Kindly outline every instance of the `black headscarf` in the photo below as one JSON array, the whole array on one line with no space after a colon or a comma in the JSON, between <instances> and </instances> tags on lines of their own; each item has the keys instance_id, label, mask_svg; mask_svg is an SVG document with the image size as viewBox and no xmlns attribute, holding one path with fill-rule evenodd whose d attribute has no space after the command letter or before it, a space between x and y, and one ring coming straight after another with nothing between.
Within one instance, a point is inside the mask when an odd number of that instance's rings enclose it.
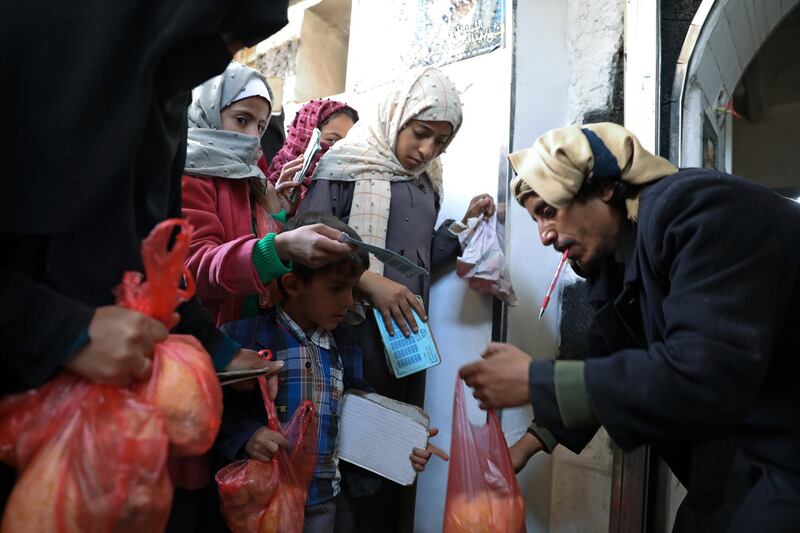
<instances>
[{"instance_id":1,"label":"black headscarf","mask_svg":"<svg viewBox=\"0 0 800 533\"><path fill-rule=\"evenodd\" d=\"M0 94L7 120L0 160L4 188L0 198L0 340L3 389L39 383L58 369L88 326L95 307L113 303L112 291L126 270L142 270L138 246L157 222L180 214L180 183L186 151L187 109L191 88L222 72L231 58L220 36L230 32L246 45L253 45L286 24L287 0L83 0L76 2L24 0L5 7L0 22L0 63L3 73ZM221 338L197 305L182 309L179 330L197 335L211 353Z\"/></svg>"}]
</instances>

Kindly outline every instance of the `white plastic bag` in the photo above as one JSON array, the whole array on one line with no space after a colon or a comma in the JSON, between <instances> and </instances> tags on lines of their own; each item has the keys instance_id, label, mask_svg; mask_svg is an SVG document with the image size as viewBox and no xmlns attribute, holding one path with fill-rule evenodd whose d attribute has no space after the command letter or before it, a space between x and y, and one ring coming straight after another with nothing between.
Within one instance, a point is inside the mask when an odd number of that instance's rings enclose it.
<instances>
[{"instance_id":1,"label":"white plastic bag","mask_svg":"<svg viewBox=\"0 0 800 533\"><path fill-rule=\"evenodd\" d=\"M470 288L480 293L490 294L512 306L517 306L517 298L514 292L509 272L496 230L496 215L488 219L482 216L468 219L466 229L457 234L463 250L462 257L457 259L456 271L459 276L469 281Z\"/></svg>"}]
</instances>

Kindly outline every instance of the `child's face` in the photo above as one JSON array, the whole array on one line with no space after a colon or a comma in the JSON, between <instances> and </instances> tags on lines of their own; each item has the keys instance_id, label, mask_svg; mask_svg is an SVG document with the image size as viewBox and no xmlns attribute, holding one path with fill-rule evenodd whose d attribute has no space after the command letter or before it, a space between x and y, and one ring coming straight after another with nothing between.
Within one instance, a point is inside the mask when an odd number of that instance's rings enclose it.
<instances>
[{"instance_id":1,"label":"child's face","mask_svg":"<svg viewBox=\"0 0 800 533\"><path fill-rule=\"evenodd\" d=\"M326 124L320 130L321 136L321 140L331 146L346 136L349 130L353 127L354 123L349 116L340 113L330 118Z\"/></svg>"},{"instance_id":2,"label":"child's face","mask_svg":"<svg viewBox=\"0 0 800 533\"><path fill-rule=\"evenodd\" d=\"M347 312L353 305L353 291L363 271L351 271L340 272L332 270L320 275L315 276L306 282L293 274L287 274L283 277L282 281L288 297L285 307L290 316L306 331L320 327L327 330L333 330L341 323Z\"/></svg>"},{"instance_id":3,"label":"child's face","mask_svg":"<svg viewBox=\"0 0 800 533\"><path fill-rule=\"evenodd\" d=\"M267 100L259 96L253 96L235 102L223 109L220 114L221 118L221 125L224 130L233 131L243 134L260 138L265 130L270 118L271 107Z\"/></svg>"},{"instance_id":4,"label":"child's face","mask_svg":"<svg viewBox=\"0 0 800 533\"><path fill-rule=\"evenodd\" d=\"M427 163L441 154L453 130L452 124L445 121L423 121L411 119L398 134L396 142L395 154L403 167L408 170L413 170Z\"/></svg>"}]
</instances>

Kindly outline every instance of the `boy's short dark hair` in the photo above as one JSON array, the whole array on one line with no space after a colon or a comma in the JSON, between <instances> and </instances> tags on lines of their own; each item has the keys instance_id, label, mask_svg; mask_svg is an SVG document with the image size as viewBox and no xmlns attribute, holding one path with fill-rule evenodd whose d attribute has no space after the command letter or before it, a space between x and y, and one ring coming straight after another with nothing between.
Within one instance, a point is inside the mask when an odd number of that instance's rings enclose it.
<instances>
[{"instance_id":1,"label":"boy's short dark hair","mask_svg":"<svg viewBox=\"0 0 800 533\"><path fill-rule=\"evenodd\" d=\"M361 249L357 249L336 260L316 269L297 263L293 263L292 272L306 282L316 276L322 275L333 270L346 275L367 270L370 263L369 254ZM333 215L319 212L310 211L298 215L290 219L284 226L282 231L290 231L305 226L317 224L323 224L338 231L347 233L351 237L361 240L357 232Z\"/></svg>"}]
</instances>

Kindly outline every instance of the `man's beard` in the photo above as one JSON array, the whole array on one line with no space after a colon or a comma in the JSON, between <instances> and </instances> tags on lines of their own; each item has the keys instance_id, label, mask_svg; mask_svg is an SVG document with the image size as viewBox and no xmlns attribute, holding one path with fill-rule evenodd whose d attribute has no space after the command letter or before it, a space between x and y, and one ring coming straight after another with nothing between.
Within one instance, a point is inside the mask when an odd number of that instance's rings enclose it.
<instances>
[{"instance_id":1,"label":"man's beard","mask_svg":"<svg viewBox=\"0 0 800 533\"><path fill-rule=\"evenodd\" d=\"M601 272L603 267L608 261L614 257L615 251L609 243L603 242L591 257L584 261L569 261L571 266L576 275L586 279L593 279Z\"/></svg>"}]
</instances>

